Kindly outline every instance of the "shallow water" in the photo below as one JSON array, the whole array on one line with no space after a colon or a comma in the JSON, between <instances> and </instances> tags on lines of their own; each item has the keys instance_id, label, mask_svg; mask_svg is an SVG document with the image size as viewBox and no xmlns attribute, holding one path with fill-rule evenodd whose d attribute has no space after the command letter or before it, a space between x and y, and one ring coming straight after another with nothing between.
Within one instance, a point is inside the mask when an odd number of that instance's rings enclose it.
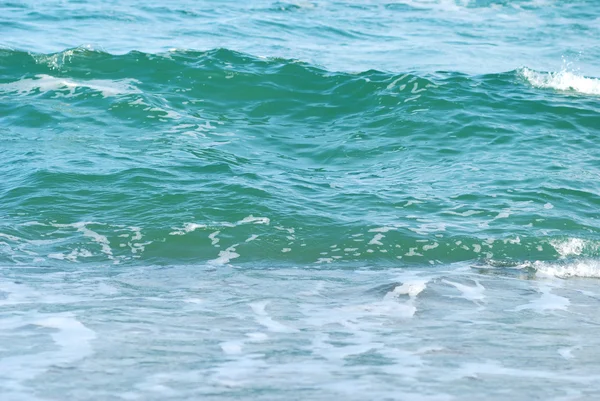
<instances>
[{"instance_id":1,"label":"shallow water","mask_svg":"<svg viewBox=\"0 0 600 401\"><path fill-rule=\"evenodd\" d=\"M593 1L372 1L352 2L176 2L172 4L100 1L0 2L0 203L0 392L3 400L114 399L379 399L424 400L505 399L588 400L600 394L597 338L600 265L600 160L596 149L600 132L600 12Z\"/></svg>"}]
</instances>

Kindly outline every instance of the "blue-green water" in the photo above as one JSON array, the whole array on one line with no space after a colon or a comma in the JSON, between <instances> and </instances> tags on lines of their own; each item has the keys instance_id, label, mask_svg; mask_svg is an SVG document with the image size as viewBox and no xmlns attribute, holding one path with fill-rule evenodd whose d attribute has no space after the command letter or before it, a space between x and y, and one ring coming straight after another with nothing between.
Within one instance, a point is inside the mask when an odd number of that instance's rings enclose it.
<instances>
[{"instance_id":1,"label":"blue-green water","mask_svg":"<svg viewBox=\"0 0 600 401\"><path fill-rule=\"evenodd\" d=\"M385 399L394 400L588 400L600 396L599 283L600 267L600 10L594 1L468 1L464 0L232 2L57 1L0 3L0 400Z\"/></svg>"}]
</instances>

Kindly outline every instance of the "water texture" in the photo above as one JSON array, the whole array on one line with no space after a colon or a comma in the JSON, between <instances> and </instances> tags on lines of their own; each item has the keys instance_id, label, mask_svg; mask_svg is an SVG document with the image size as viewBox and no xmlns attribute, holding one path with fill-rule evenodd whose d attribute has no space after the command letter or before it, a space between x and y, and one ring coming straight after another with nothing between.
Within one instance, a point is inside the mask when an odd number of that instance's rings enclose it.
<instances>
[{"instance_id":1,"label":"water texture","mask_svg":"<svg viewBox=\"0 0 600 401\"><path fill-rule=\"evenodd\" d=\"M0 2L0 393L2 400L377 399L402 400L587 400L600 396L599 358L600 198L600 11L593 1L383 1L213 2L63 1Z\"/></svg>"}]
</instances>

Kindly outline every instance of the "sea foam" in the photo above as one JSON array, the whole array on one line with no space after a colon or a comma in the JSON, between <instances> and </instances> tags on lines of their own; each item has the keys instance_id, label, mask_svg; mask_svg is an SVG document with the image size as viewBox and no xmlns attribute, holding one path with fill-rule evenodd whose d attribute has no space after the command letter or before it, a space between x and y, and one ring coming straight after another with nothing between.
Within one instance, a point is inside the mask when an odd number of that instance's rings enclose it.
<instances>
[{"instance_id":1,"label":"sea foam","mask_svg":"<svg viewBox=\"0 0 600 401\"><path fill-rule=\"evenodd\" d=\"M537 88L547 88L562 91L573 91L583 94L600 95L600 79L585 77L565 70L557 72L539 72L526 68L519 69L519 74L529 82L533 86Z\"/></svg>"},{"instance_id":2,"label":"sea foam","mask_svg":"<svg viewBox=\"0 0 600 401\"><path fill-rule=\"evenodd\" d=\"M577 277L596 278L600 278L600 261L591 259L584 259L566 263L559 263L537 262L533 265L538 275L552 276L562 278Z\"/></svg>"},{"instance_id":3,"label":"sea foam","mask_svg":"<svg viewBox=\"0 0 600 401\"><path fill-rule=\"evenodd\" d=\"M99 79L87 80L78 80L56 77L45 74L39 74L32 78L25 78L15 82L0 84L0 93L16 93L20 95L26 95L38 93L54 92L64 96L75 96L77 90L83 88L98 92L104 97L112 97L116 96L137 93L141 93L133 84L138 82L135 80L103 80Z\"/></svg>"}]
</instances>

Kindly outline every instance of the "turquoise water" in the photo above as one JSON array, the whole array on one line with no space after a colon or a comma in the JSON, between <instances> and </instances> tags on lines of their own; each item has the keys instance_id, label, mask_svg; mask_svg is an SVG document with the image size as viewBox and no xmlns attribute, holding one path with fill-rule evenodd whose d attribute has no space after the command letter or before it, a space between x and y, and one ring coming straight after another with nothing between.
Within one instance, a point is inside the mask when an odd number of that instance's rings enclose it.
<instances>
[{"instance_id":1,"label":"turquoise water","mask_svg":"<svg viewBox=\"0 0 600 401\"><path fill-rule=\"evenodd\" d=\"M61 1L0 2L0 358L1 400L379 399L400 400L589 400L600 395L599 357L600 197L600 10L593 1L379 1L215 2Z\"/></svg>"}]
</instances>

